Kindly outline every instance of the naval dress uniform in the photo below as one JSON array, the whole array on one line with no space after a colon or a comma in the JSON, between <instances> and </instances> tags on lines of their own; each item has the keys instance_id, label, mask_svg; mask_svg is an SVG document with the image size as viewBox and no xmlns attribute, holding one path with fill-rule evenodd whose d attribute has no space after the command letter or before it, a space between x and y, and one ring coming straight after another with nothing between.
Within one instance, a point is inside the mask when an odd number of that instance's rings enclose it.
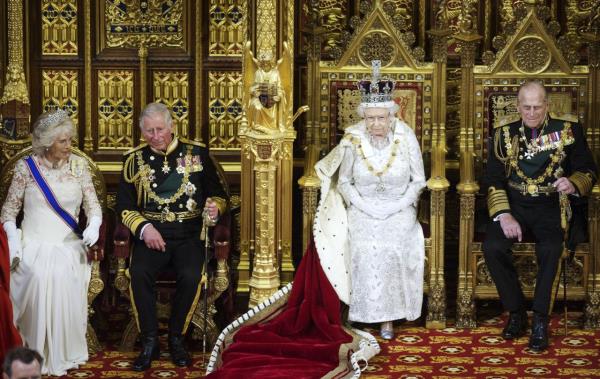
<instances>
[{"instance_id":1,"label":"naval dress uniform","mask_svg":"<svg viewBox=\"0 0 600 379\"><path fill-rule=\"evenodd\" d=\"M576 193L572 198L583 197L589 194L596 180L596 167L582 129L575 116L550 113L544 123L535 131L525 126L518 115L507 116L496 124L489 146L489 154L484 182L488 190L488 208L490 218L483 247L485 260L505 309L511 312L524 312L524 298L513 262L510 250L515 239L506 239L497 217L501 214L509 212L520 224L523 234L528 233L534 237L536 244L535 251L538 268L532 309L538 315L548 315L552 286L563 250L564 232L561 226L561 213L558 194L551 184L561 177L566 176L575 187Z\"/></svg>"},{"instance_id":2,"label":"naval dress uniform","mask_svg":"<svg viewBox=\"0 0 600 379\"><path fill-rule=\"evenodd\" d=\"M227 196L215 165L203 144L175 137L164 152L156 151L144 144L126 153L124 157L124 166L117 196L117 211L123 224L129 228L135 239L129 270L131 281L131 291L134 313L142 336L156 335L157 327L155 281L159 272L170 266L175 271L177 283L169 325L169 332L173 334L185 334L199 297L204 254L204 242L200 240L202 225L202 213L207 196L211 197L217 204L221 215L226 210ZM152 224L160 233L166 244L166 252L149 249L139 235L147 224Z\"/></svg>"}]
</instances>

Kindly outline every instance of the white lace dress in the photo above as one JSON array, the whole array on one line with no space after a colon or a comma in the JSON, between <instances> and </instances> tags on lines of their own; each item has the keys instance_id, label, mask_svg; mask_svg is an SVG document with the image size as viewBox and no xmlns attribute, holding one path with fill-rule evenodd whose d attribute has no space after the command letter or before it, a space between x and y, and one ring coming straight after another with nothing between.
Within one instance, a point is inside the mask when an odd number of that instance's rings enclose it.
<instances>
[{"instance_id":1,"label":"white lace dress","mask_svg":"<svg viewBox=\"0 0 600 379\"><path fill-rule=\"evenodd\" d=\"M347 204L348 236L350 255L351 283L349 320L372 323L402 319L414 320L420 316L423 294L424 238L422 229L416 218L416 206L420 192L425 186L424 170L420 148L413 131L401 121L393 120L393 132L389 134L390 143L381 150L372 146L363 123L347 130L346 145L339 171L338 189ZM382 173L380 178L376 173Z\"/></svg>"},{"instance_id":2,"label":"white lace dress","mask_svg":"<svg viewBox=\"0 0 600 379\"><path fill-rule=\"evenodd\" d=\"M64 375L68 369L74 368L87 361L88 355L86 339L87 319L87 294L91 271L88 263L85 245L49 206L30 173L25 160L16 163L13 179L0 216L0 222L14 221L22 206L24 214L21 225L23 253L21 261L15 272L11 273L11 298L14 309L14 320L27 345L41 353L44 359L42 374ZM41 173L64 209L77 219L82 203L88 219L94 216L101 217L101 210L91 178L87 163L80 157L72 155L67 162L57 169L52 169L45 160L35 158Z\"/></svg>"}]
</instances>

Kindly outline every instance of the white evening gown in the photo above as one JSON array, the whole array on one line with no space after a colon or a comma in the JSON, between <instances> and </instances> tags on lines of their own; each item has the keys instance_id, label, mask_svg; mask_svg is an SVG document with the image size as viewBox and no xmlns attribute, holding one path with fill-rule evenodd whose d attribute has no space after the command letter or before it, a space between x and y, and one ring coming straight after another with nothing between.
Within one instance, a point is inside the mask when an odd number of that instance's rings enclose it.
<instances>
[{"instance_id":1,"label":"white evening gown","mask_svg":"<svg viewBox=\"0 0 600 379\"><path fill-rule=\"evenodd\" d=\"M343 161L340 166L338 189L348 205L348 237L351 256L351 283L349 320L372 323L403 319L413 320L420 317L423 293L424 235L416 216L416 205L420 192L426 186L421 152L414 132L404 123L394 118L389 145L381 149L371 146L364 122L346 130L346 134L352 136L345 149ZM383 171L381 188L379 179L375 174ZM386 171L385 166L391 161L391 166ZM397 153L392 159L392 152Z\"/></svg>"},{"instance_id":2,"label":"white evening gown","mask_svg":"<svg viewBox=\"0 0 600 379\"><path fill-rule=\"evenodd\" d=\"M23 159L17 163L7 198L2 210L1 221L14 220L22 205L24 214L21 225L23 253L21 261L15 272L11 273L11 298L14 309L14 320L27 345L41 353L44 359L42 373L52 375L64 375L68 369L75 368L87 361L88 355L86 339L87 319L87 294L91 271L88 263L85 245L50 207L32 177ZM80 157L71 155L68 162L58 169L51 169L43 159L37 159L39 169L61 206L78 220L81 203L89 219L94 216L101 217L101 211L91 179L87 163Z\"/></svg>"}]
</instances>

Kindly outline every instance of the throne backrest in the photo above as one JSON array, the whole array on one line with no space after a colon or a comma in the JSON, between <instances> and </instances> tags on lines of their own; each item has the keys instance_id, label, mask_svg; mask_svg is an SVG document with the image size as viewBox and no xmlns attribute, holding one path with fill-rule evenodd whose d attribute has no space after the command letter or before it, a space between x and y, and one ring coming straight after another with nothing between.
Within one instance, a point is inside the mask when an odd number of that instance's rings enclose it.
<instances>
[{"instance_id":1,"label":"throne backrest","mask_svg":"<svg viewBox=\"0 0 600 379\"><path fill-rule=\"evenodd\" d=\"M484 173L488 155L489 146L494 134L494 128L503 116L517 113L517 95L521 84L529 80L536 80L543 84L548 94L549 112L557 114L571 114L577 116L589 136L591 123L588 116L588 95L590 91L589 70L587 66L579 66L569 63L545 24L534 12L529 12L518 24L515 33L507 40L505 45L487 65L474 65L473 70L474 93L472 97L474 104L472 132L473 152L475 159L473 170L475 181L479 181ZM487 206L485 202L485 194L480 191L476 207L476 231L483 231L483 227L487 221Z\"/></svg>"},{"instance_id":2,"label":"throne backrest","mask_svg":"<svg viewBox=\"0 0 600 379\"><path fill-rule=\"evenodd\" d=\"M343 135L345 128L354 124L361 120L356 111L360 101L360 93L357 87L357 82L370 75L370 65L359 67L346 67L322 68L320 82L321 94L321 125L326 125L327 131L327 146L330 150L337 144ZM432 68L426 69L421 72L415 72L405 67L397 67L382 70L382 74L395 81L395 87L392 93L392 97L399 107L396 117L405 122L412 128L421 144L422 151L428 151L430 141L431 121L432 75Z\"/></svg>"}]
</instances>

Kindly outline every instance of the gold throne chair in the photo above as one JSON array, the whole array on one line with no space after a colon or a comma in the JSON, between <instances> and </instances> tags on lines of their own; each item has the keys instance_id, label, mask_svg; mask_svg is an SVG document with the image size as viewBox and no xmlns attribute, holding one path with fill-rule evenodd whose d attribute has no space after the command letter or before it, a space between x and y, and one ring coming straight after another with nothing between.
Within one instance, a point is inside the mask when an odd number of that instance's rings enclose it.
<instances>
[{"instance_id":1,"label":"gold throne chair","mask_svg":"<svg viewBox=\"0 0 600 379\"><path fill-rule=\"evenodd\" d=\"M488 143L493 137L494 125L504 116L516 113L517 95L520 86L524 81L534 79L543 82L548 92L551 113L575 115L584 127L589 143L597 125L589 116L588 94L592 92L593 83L587 66L572 65L559 48L553 35L535 12L530 10L516 24L515 33L507 38L503 47L495 55L488 51L484 57L485 65L472 65L467 80L471 85L462 88L462 99L473 99L468 108L472 113L466 116L467 121L461 125L460 138L460 170L461 180L458 186L460 201L460 228L456 326L461 327L476 327L476 313L475 300L480 299L498 299L498 294L485 263L482 250L486 224L489 220L487 209L487 195L480 190L478 180L484 174L488 151ZM585 327L600 328L600 306L598 284L599 265L598 220L599 193L597 184L588 199L588 241L577 245L572 263L566 265L567 285L567 300L584 300L586 304L585 317ZM535 244L525 241L513 245L512 249L519 278L526 298L533 298L537 266L535 260ZM556 299L563 300L563 280L556 284L560 286Z\"/></svg>"},{"instance_id":2,"label":"gold throne chair","mask_svg":"<svg viewBox=\"0 0 600 379\"><path fill-rule=\"evenodd\" d=\"M431 328L443 328L446 324L446 304L444 274L444 246L445 196L449 183L445 176L445 146L446 40L447 33L441 31L431 32L430 37L442 53L437 54L433 63L422 62L423 52L420 47L412 48L406 41L414 41L414 34L400 32L378 2L361 22L343 51L342 57L335 61L321 61L313 77L308 78L316 90L311 94L316 99L308 112L318 136L313 142L321 151L315 154L315 146L310 146L304 176L301 180L305 199L311 198L310 189L306 185L314 175L313 166L319 154L323 156L337 144L343 135L345 128L361 120L355 111L360 102L360 93L356 84L364 77L371 74L371 61L377 59L381 61L381 74L396 82L392 95L400 108L396 116L407 123L414 131L419 141L424 160L427 188L423 193L419 202L419 216L425 236L425 250L424 291L427 295L426 327ZM304 235L309 236L312 230L312 223L305 216L315 213L316 201L304 203L312 203L313 210L305 210Z\"/></svg>"}]
</instances>

